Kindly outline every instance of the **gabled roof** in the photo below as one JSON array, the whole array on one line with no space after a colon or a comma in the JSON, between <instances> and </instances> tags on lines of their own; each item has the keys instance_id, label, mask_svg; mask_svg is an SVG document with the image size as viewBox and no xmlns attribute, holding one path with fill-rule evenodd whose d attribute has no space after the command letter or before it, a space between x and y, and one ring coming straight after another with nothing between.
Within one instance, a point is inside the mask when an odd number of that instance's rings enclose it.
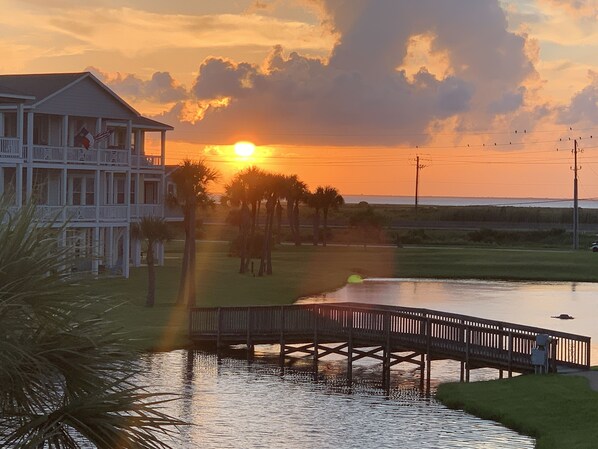
<instances>
[{"instance_id":1,"label":"gabled roof","mask_svg":"<svg viewBox=\"0 0 598 449\"><path fill-rule=\"evenodd\" d=\"M10 75L0 75L0 97L3 90L11 90L14 92L19 92L24 96L19 98L28 100L24 103L31 107L36 107L85 79L91 79L115 100L127 109L136 117L132 121L141 127L170 130L174 129L173 127L144 117L115 93L111 89L89 72L80 72L77 73L22 74Z\"/></svg>"},{"instance_id":2,"label":"gabled roof","mask_svg":"<svg viewBox=\"0 0 598 449\"><path fill-rule=\"evenodd\" d=\"M28 105L37 104L80 79L86 73L53 73L51 74L32 74L10 75L0 75L0 85L8 88L34 97L35 99L27 102Z\"/></svg>"},{"instance_id":3,"label":"gabled roof","mask_svg":"<svg viewBox=\"0 0 598 449\"><path fill-rule=\"evenodd\" d=\"M173 130L174 127L148 118L146 117L140 116L133 120L133 127L137 126L141 128L147 129L151 129L153 128L158 129Z\"/></svg>"},{"instance_id":4,"label":"gabled roof","mask_svg":"<svg viewBox=\"0 0 598 449\"><path fill-rule=\"evenodd\" d=\"M89 72L80 72L78 73L60 73L38 74L0 75L0 84L5 86L34 96L35 100L27 103L28 105L37 106L86 78L90 78L108 93L124 106L136 115L140 115L137 111L129 105L104 84Z\"/></svg>"},{"instance_id":5,"label":"gabled roof","mask_svg":"<svg viewBox=\"0 0 598 449\"><path fill-rule=\"evenodd\" d=\"M0 101L15 102L23 103L29 101L34 101L35 97L5 86L0 85Z\"/></svg>"}]
</instances>

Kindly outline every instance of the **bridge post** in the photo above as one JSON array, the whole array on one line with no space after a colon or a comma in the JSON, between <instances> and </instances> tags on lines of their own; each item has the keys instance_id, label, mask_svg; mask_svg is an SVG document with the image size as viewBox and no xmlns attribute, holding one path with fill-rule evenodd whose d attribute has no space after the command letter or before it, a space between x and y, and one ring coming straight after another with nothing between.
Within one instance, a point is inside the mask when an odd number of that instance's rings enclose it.
<instances>
[{"instance_id":1,"label":"bridge post","mask_svg":"<svg viewBox=\"0 0 598 449\"><path fill-rule=\"evenodd\" d=\"M352 374L353 352L353 309L350 307L348 311L349 315L349 331L347 353L347 372L348 386L351 387L352 385Z\"/></svg>"},{"instance_id":2,"label":"bridge post","mask_svg":"<svg viewBox=\"0 0 598 449\"><path fill-rule=\"evenodd\" d=\"M431 375L431 342L432 324L429 318L426 318L427 342L427 367L426 372L427 370L426 381L426 393L429 397L430 393Z\"/></svg>"},{"instance_id":3,"label":"bridge post","mask_svg":"<svg viewBox=\"0 0 598 449\"><path fill-rule=\"evenodd\" d=\"M253 359L255 354L255 349L252 340L252 333L251 335L252 327L252 308L248 306L247 313L247 343L246 341L247 349L247 359L250 363Z\"/></svg>"},{"instance_id":4,"label":"bridge post","mask_svg":"<svg viewBox=\"0 0 598 449\"><path fill-rule=\"evenodd\" d=\"M318 381L318 316L319 318L318 310L318 306L316 303L313 307L314 311L314 348L313 363L314 381Z\"/></svg>"},{"instance_id":5,"label":"bridge post","mask_svg":"<svg viewBox=\"0 0 598 449\"><path fill-rule=\"evenodd\" d=\"M285 365L285 350L286 352L284 331L285 327L285 306L280 306L280 315L281 313L280 322L280 357L279 364L280 362L281 375L284 375Z\"/></svg>"},{"instance_id":6,"label":"bridge post","mask_svg":"<svg viewBox=\"0 0 598 449\"><path fill-rule=\"evenodd\" d=\"M219 361L221 357L221 324L222 318L221 309L220 306L217 310L217 338L216 347L217 357Z\"/></svg>"},{"instance_id":7,"label":"bridge post","mask_svg":"<svg viewBox=\"0 0 598 449\"><path fill-rule=\"evenodd\" d=\"M512 366L513 346L513 336L512 331L509 331L508 348L508 377L512 379L512 372L513 374Z\"/></svg>"},{"instance_id":8,"label":"bridge post","mask_svg":"<svg viewBox=\"0 0 598 449\"><path fill-rule=\"evenodd\" d=\"M502 324L500 325L499 326L499 347L501 355L502 355L504 349L503 338L503 334L504 328ZM504 375L502 367L499 371L499 378L502 379L504 378Z\"/></svg>"},{"instance_id":9,"label":"bridge post","mask_svg":"<svg viewBox=\"0 0 598 449\"><path fill-rule=\"evenodd\" d=\"M383 383L383 388L390 389L390 325L390 316L388 312L384 312L384 319L383 323L385 336L385 342L383 350Z\"/></svg>"},{"instance_id":10,"label":"bridge post","mask_svg":"<svg viewBox=\"0 0 598 449\"><path fill-rule=\"evenodd\" d=\"M470 379L470 361L469 363L470 350L471 330L469 326L470 325L467 325L466 330L466 344L465 365L465 382L469 383Z\"/></svg>"}]
</instances>

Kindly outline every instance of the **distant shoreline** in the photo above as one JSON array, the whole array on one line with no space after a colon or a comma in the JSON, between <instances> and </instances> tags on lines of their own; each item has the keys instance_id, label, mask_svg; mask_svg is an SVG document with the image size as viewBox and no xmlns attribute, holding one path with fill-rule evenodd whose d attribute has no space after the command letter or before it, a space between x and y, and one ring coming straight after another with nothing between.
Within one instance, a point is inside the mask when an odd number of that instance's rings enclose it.
<instances>
[{"instance_id":1,"label":"distant shoreline","mask_svg":"<svg viewBox=\"0 0 598 449\"><path fill-rule=\"evenodd\" d=\"M573 200L562 198L558 199L552 198L520 198L488 197L446 197L428 196L419 198L418 204L424 206L494 206L531 207L573 208ZM414 205L414 196L372 195L343 195L346 203L351 204L356 204L363 201L373 204L406 205ZM598 199L579 199L579 207L583 208L594 209L598 209Z\"/></svg>"}]
</instances>

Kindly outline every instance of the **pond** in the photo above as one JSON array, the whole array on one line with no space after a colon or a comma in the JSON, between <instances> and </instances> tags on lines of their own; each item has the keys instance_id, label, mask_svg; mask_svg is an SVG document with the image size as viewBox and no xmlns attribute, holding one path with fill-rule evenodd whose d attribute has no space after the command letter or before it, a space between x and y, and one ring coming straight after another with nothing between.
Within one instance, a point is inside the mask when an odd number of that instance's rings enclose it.
<instances>
[{"instance_id":1,"label":"pond","mask_svg":"<svg viewBox=\"0 0 598 449\"><path fill-rule=\"evenodd\" d=\"M147 356L149 378L159 391L171 391L180 395L180 399L170 404L168 412L195 424L182 430L179 441L172 443L175 448L189 449L199 447L211 449L238 448L385 448L398 447L406 449L532 449L535 441L495 424L443 406L435 400L421 395L412 381L403 385L394 378L396 387L387 392L377 387L379 366L362 369L355 377L351 390L335 374L334 362L323 362L323 374L315 383L309 373L298 367L281 376L274 357L270 363L267 351L253 363L234 357L224 357L219 362L215 355L197 351L175 351Z\"/></svg>"},{"instance_id":2,"label":"pond","mask_svg":"<svg viewBox=\"0 0 598 449\"><path fill-rule=\"evenodd\" d=\"M297 303L322 302L355 302L425 308L526 325L558 330L592 337L591 361L593 365L598 364L598 323L595 319L595 311L598 304L598 284L563 282L558 283L462 280L404 279L371 279L359 284L349 284L334 292L302 299ZM575 318L571 320L554 319L561 314L567 314Z\"/></svg>"},{"instance_id":3,"label":"pond","mask_svg":"<svg viewBox=\"0 0 598 449\"><path fill-rule=\"evenodd\" d=\"M248 363L243 350L226 355L219 361L215 355L197 351L176 351L148 356L146 360L152 381L161 385L160 389L180 393L181 399L171 405L171 412L196 425L183 431L183 443L177 443L175 447L236 448L302 447L319 448L449 448L522 449L534 447L534 440L487 421L444 407L435 400L421 395L417 388L419 374L413 367L400 365L393 369L391 391L380 389L381 369L379 362L363 360L353 369L354 381L351 389L345 384L345 360L332 357L321 360L317 381L312 380L311 360L297 359L282 375L277 365L278 347L259 347L254 363ZM598 300L598 285L586 283L503 282L401 279L397 280L369 280L361 284L350 284L337 291L303 299L298 302L362 302L428 308L593 336L592 363L598 363L598 326L593 320L595 304ZM432 389L441 382L459 379L459 364L451 361L434 361L432 365ZM495 369L472 370L472 379L490 379L499 376ZM550 318L563 313L574 316L573 321Z\"/></svg>"}]
</instances>

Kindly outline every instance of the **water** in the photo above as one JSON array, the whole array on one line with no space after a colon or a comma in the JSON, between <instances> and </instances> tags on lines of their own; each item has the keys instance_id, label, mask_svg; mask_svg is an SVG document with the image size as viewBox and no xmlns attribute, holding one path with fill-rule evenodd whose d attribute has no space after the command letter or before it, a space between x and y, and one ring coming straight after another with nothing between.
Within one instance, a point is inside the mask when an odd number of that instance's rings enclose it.
<instances>
[{"instance_id":1,"label":"water","mask_svg":"<svg viewBox=\"0 0 598 449\"><path fill-rule=\"evenodd\" d=\"M369 280L361 284L350 284L335 292L303 299L298 302L356 302L426 308L496 320L563 331L592 337L591 364L598 364L598 324L595 319L595 311L598 304L598 284L590 283L560 282L561 283L460 280L393 279L391 280ZM575 320L562 320L551 318L564 313L574 316Z\"/></svg>"},{"instance_id":2,"label":"water","mask_svg":"<svg viewBox=\"0 0 598 449\"><path fill-rule=\"evenodd\" d=\"M504 198L482 197L418 197L418 204L430 206L500 206L533 207L569 208L573 208L573 199L535 198ZM414 196L366 195L343 195L346 203L356 204L363 201L373 204L414 205ZM598 199L594 198L579 199L579 207L584 208L598 208Z\"/></svg>"},{"instance_id":3,"label":"water","mask_svg":"<svg viewBox=\"0 0 598 449\"><path fill-rule=\"evenodd\" d=\"M226 356L219 362L214 355L200 352L175 351L146 357L151 380L166 390L181 394L181 400L170 405L172 413L196 424L182 432L183 441L174 445L183 449L201 446L207 448L304 448L378 448L393 447L425 449L437 448L532 449L534 441L491 422L445 408L434 399L422 396L417 389L420 373L408 364L400 364L392 370L392 389L388 394L380 388L382 370L379 362L363 359L353 367L354 383L350 389L345 380L346 363L341 357L329 356L320 361L318 382L313 382L309 359L298 359L282 376L277 365L279 347L259 347L255 363L248 364L242 351L237 351L240 357ZM598 364L598 325L593 318L598 295L598 284L578 283L503 282L499 281L395 279L391 280L369 280L361 284L350 284L337 291L303 299L299 302L362 302L428 308L588 335L593 338L592 363ZM460 367L457 362L435 360L432 364L432 390L441 382L459 380ZM472 380L497 378L498 374L495 369L472 370ZM566 321L550 318L561 313L572 315L575 319Z\"/></svg>"},{"instance_id":4,"label":"water","mask_svg":"<svg viewBox=\"0 0 598 449\"><path fill-rule=\"evenodd\" d=\"M181 395L181 399L169 404L168 412L193 422L195 426L184 428L174 446L182 449L199 447L206 448L363 448L474 449L531 449L535 445L532 439L507 430L493 422L482 420L459 411L448 409L433 399L423 397L410 383L393 389L387 394L376 386L373 380L380 367L365 368L350 390L339 377L335 377L335 362L322 362L324 373L316 383L300 367L281 376L275 363L268 363L267 352L253 364L226 356L220 363L215 355L194 351L174 351L148 356L145 362L149 370L149 378L159 391L172 391Z\"/></svg>"}]
</instances>

